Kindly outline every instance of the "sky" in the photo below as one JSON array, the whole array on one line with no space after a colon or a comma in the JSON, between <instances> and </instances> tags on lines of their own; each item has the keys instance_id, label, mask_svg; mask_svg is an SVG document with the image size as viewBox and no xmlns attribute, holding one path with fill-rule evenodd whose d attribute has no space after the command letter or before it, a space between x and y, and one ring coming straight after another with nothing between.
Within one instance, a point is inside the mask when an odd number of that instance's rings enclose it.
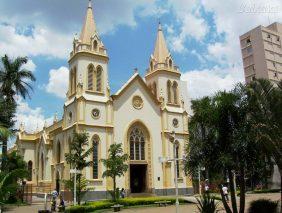
<instances>
[{"instance_id":1,"label":"sky","mask_svg":"<svg viewBox=\"0 0 282 213\"><path fill-rule=\"evenodd\" d=\"M144 76L145 71L149 64L149 58L153 51L157 30L158 21L161 21L168 46L176 63L180 68L182 74L181 78L188 83L187 92L192 99L214 94L217 90L229 90L238 82L244 82L244 78L239 40L240 35L259 25L266 26L275 21L282 22L282 0L259 0L253 1L235 0L92 0L94 15L98 31L110 57L109 66L109 81L112 94L116 92L128 79L134 72L134 68L138 68L140 74ZM31 132L42 128L45 122L51 124L55 114L62 118L63 108L68 81L68 60L74 36L80 33L89 0L0 0L0 56L7 54L12 58L19 56L27 56L29 60L25 67L33 72L37 79L33 86L34 90L31 94L31 99L24 99L17 97L18 106L16 127L23 122L27 131Z\"/></svg>"}]
</instances>

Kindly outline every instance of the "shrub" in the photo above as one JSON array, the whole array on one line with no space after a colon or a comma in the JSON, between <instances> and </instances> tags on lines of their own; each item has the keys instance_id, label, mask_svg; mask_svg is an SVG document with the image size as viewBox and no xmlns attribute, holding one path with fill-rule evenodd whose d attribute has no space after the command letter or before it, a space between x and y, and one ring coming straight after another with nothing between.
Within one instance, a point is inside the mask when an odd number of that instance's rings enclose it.
<instances>
[{"instance_id":1,"label":"shrub","mask_svg":"<svg viewBox=\"0 0 282 213\"><path fill-rule=\"evenodd\" d=\"M249 212L250 213L275 213L277 212L278 202L273 201L265 199L260 199L258 200L252 201L250 205Z\"/></svg>"},{"instance_id":2,"label":"shrub","mask_svg":"<svg viewBox=\"0 0 282 213\"><path fill-rule=\"evenodd\" d=\"M280 189L263 189L259 190L254 190L253 193L273 193L280 192Z\"/></svg>"},{"instance_id":3,"label":"shrub","mask_svg":"<svg viewBox=\"0 0 282 213\"><path fill-rule=\"evenodd\" d=\"M97 201L88 203L85 205L77 206L73 206L66 209L66 212L71 213L78 213L83 212L81 213L88 212L92 212L96 210L107 209L111 208L111 206L115 204L113 201L109 200L105 200L103 201ZM149 205L153 204L158 201L166 200L167 201L171 201L171 204L175 203L175 198L165 197L150 197L146 198L127 198L121 199L116 202L117 203L126 207L127 206L147 205ZM186 201L182 199L179 199L180 204L181 203L184 203L188 201Z\"/></svg>"},{"instance_id":4,"label":"shrub","mask_svg":"<svg viewBox=\"0 0 282 213\"><path fill-rule=\"evenodd\" d=\"M198 203L197 207L199 211L199 212L204 213L213 213L218 212L217 207L218 204L216 204L215 199L215 198L208 193L206 193L199 199L200 198L196 198Z\"/></svg>"}]
</instances>

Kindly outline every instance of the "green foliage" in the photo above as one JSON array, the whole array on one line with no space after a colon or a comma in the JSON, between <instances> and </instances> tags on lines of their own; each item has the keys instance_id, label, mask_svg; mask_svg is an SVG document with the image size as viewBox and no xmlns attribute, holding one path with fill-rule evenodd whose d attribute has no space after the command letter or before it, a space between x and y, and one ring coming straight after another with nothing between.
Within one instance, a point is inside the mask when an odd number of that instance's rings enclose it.
<instances>
[{"instance_id":1,"label":"green foliage","mask_svg":"<svg viewBox=\"0 0 282 213\"><path fill-rule=\"evenodd\" d=\"M281 189L263 189L261 190L255 190L250 193L254 193L257 194L266 193L277 193L281 191Z\"/></svg>"},{"instance_id":2,"label":"green foliage","mask_svg":"<svg viewBox=\"0 0 282 213\"><path fill-rule=\"evenodd\" d=\"M124 163L128 160L128 156L127 154L123 154L122 144L121 143L119 144L111 144L111 145L108 151L109 155L107 159L101 159L101 161L104 165L106 169L103 173L102 177L111 177L113 180L113 191L111 194L113 195L113 199L116 201L119 196L117 193L113 193L113 192L117 192L116 185L116 177L120 177L124 175L124 174L128 169L128 164Z\"/></svg>"},{"instance_id":3,"label":"green foliage","mask_svg":"<svg viewBox=\"0 0 282 213\"><path fill-rule=\"evenodd\" d=\"M7 172L1 172L0 175L0 202L6 201L10 196L15 194L18 187L18 185L17 180L22 179L28 176L28 171L24 169L15 169L15 170Z\"/></svg>"},{"instance_id":4,"label":"green foliage","mask_svg":"<svg viewBox=\"0 0 282 213\"><path fill-rule=\"evenodd\" d=\"M265 199L261 199L253 201L252 201L250 205L249 212L250 213L274 213L278 212L277 207L278 209L278 202L273 201Z\"/></svg>"},{"instance_id":5,"label":"green foliage","mask_svg":"<svg viewBox=\"0 0 282 213\"><path fill-rule=\"evenodd\" d=\"M66 212L69 213L92 212L98 210L105 209L109 209L115 204L113 201L109 200L105 200L101 201L97 201L86 204L88 205L74 206L70 207L66 209ZM156 203L154 202L166 200L167 201L171 201L171 204L175 203L175 198L163 197L150 197L146 198L128 198L120 199L117 203L126 207L129 206L134 206L151 205ZM180 204L181 203L185 203L188 202L182 199L179 199Z\"/></svg>"},{"instance_id":6,"label":"green foliage","mask_svg":"<svg viewBox=\"0 0 282 213\"><path fill-rule=\"evenodd\" d=\"M218 204L215 200L216 200L215 197L211 196L210 193L206 193L202 195L200 199L198 198L196 198L198 203L197 207L200 213L213 213L218 212L217 208Z\"/></svg>"},{"instance_id":7,"label":"green foliage","mask_svg":"<svg viewBox=\"0 0 282 213\"><path fill-rule=\"evenodd\" d=\"M77 178L76 189L77 191L81 190L81 196L82 196L89 190L91 189L87 188L87 181L85 177L81 176L80 185L80 189L79 186L79 181ZM65 188L71 191L73 195L74 191L74 177L72 177L68 180L62 180L63 185L64 183ZM94 188L93 189L94 191Z\"/></svg>"},{"instance_id":8,"label":"green foliage","mask_svg":"<svg viewBox=\"0 0 282 213\"><path fill-rule=\"evenodd\" d=\"M65 158L68 164L69 164L74 168L81 171L82 170L86 167L92 165L92 161L87 161L88 156L90 155L93 150L93 147L86 149L86 147L89 147L88 135L86 132L80 133L73 132L73 140L69 143L70 148L70 152L65 154ZM83 178L81 174L77 174L77 196L78 204L80 204L83 189L84 189L86 183L82 182ZM72 182L67 182L67 186L71 187L70 184Z\"/></svg>"},{"instance_id":9,"label":"green foliage","mask_svg":"<svg viewBox=\"0 0 282 213\"><path fill-rule=\"evenodd\" d=\"M12 60L6 55L1 58L2 65L0 68L0 122L1 120L0 126L4 127L11 130L14 125L14 118L16 110L16 106L15 95L17 94L26 99L26 96L30 97L29 92L32 89L31 82L36 80L32 72L21 67L28 62L27 57L18 57L14 60ZM2 143L2 152L4 158L7 153L7 142L10 135L6 133L0 135L0 140Z\"/></svg>"}]
</instances>

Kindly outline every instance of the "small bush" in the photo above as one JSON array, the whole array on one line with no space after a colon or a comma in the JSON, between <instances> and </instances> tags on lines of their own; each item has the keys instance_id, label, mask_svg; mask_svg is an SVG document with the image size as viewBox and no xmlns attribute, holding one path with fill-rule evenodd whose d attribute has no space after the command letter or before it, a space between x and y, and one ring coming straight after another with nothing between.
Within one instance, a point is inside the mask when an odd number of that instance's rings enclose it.
<instances>
[{"instance_id":1,"label":"small bush","mask_svg":"<svg viewBox=\"0 0 282 213\"><path fill-rule=\"evenodd\" d=\"M84 205L78 206L73 206L66 209L66 212L71 213L78 213L82 212L83 213L88 212L92 212L96 210L107 209L111 208L115 203L114 202L110 200L106 200L102 201L97 201L88 203ZM147 198L129 198L119 199L116 203L117 203L126 207L129 206L147 205L151 205L158 201L166 200L167 201L171 201L171 205L175 203L175 198L163 197L149 197ZM178 199L180 203L184 203L188 201L186 201L182 199Z\"/></svg>"},{"instance_id":2,"label":"small bush","mask_svg":"<svg viewBox=\"0 0 282 213\"><path fill-rule=\"evenodd\" d=\"M280 192L280 189L264 189L260 190L254 190L253 193L275 193Z\"/></svg>"},{"instance_id":3,"label":"small bush","mask_svg":"<svg viewBox=\"0 0 282 213\"><path fill-rule=\"evenodd\" d=\"M278 202L273 201L265 199L261 199L253 201L252 201L250 205L249 212L250 213L275 213L277 212Z\"/></svg>"},{"instance_id":4,"label":"small bush","mask_svg":"<svg viewBox=\"0 0 282 213\"><path fill-rule=\"evenodd\" d=\"M198 203L197 207L200 213L214 213L218 212L217 208L218 204L215 202L215 198L208 193L203 194L200 199L198 198L196 198Z\"/></svg>"}]
</instances>

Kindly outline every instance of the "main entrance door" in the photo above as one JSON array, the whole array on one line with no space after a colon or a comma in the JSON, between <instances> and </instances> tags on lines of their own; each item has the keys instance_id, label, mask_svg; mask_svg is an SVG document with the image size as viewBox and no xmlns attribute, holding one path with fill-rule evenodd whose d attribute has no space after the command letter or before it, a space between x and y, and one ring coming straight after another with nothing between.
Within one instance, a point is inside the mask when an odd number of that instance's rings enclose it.
<instances>
[{"instance_id":1,"label":"main entrance door","mask_svg":"<svg viewBox=\"0 0 282 213\"><path fill-rule=\"evenodd\" d=\"M143 164L132 164L134 165L130 165L130 185L131 193L140 193L145 192L146 188L147 165Z\"/></svg>"}]
</instances>

